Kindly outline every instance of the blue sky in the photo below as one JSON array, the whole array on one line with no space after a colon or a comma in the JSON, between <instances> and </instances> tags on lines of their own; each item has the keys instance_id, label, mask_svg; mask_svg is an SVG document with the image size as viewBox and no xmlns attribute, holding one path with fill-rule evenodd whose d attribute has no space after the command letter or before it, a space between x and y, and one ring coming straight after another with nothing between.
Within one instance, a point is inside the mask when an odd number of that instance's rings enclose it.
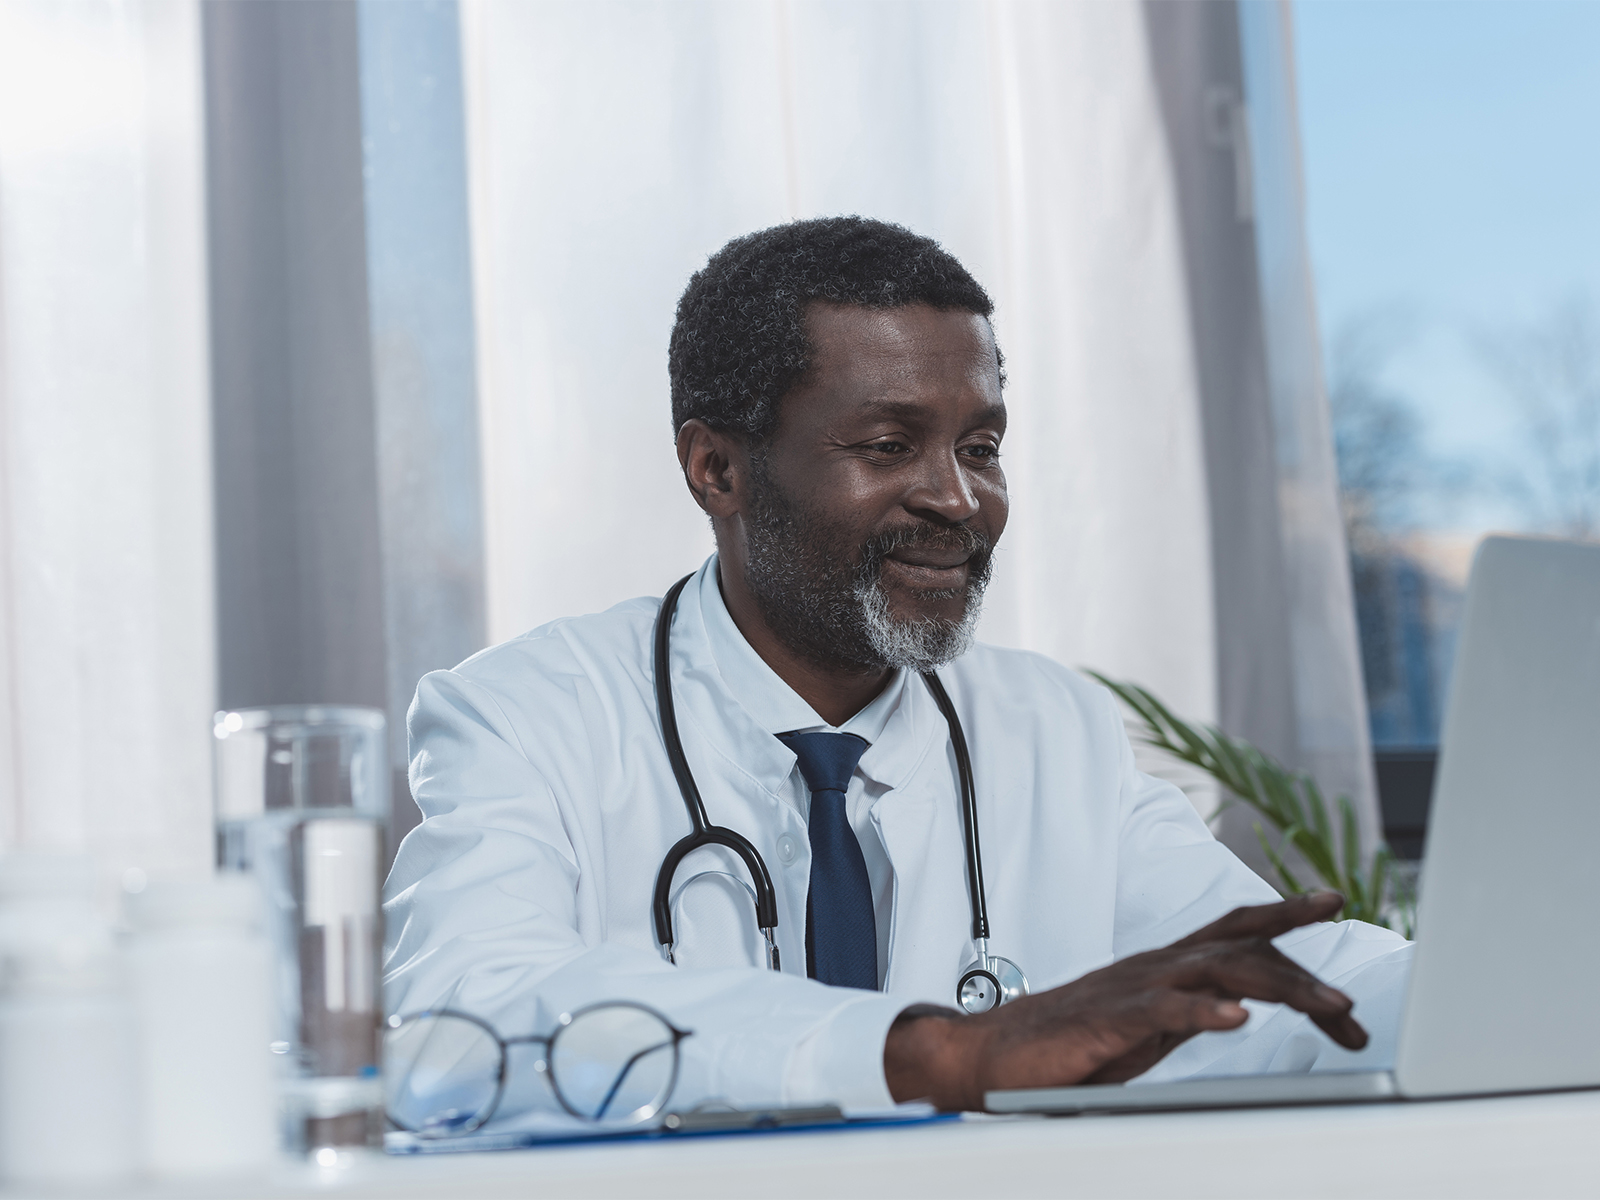
<instances>
[{"instance_id":1,"label":"blue sky","mask_svg":"<svg viewBox=\"0 0 1600 1200\"><path fill-rule=\"evenodd\" d=\"M1473 339L1544 312L1564 297L1585 293L1600 305L1600 2L1561 0L1295 0L1294 13L1309 234L1325 345L1351 320L1379 321L1391 331L1394 348L1384 378L1422 411L1434 451L1464 460L1493 459L1514 441L1510 416L1481 371ZM1510 523L1488 500L1435 513L1437 524Z\"/></svg>"}]
</instances>

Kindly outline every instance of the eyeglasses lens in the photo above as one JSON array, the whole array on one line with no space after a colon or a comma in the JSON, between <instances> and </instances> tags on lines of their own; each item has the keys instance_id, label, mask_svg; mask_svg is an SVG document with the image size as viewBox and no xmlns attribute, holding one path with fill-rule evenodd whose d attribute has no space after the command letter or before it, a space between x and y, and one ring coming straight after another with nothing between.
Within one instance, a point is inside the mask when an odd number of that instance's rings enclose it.
<instances>
[{"instance_id":1,"label":"eyeglasses lens","mask_svg":"<svg viewBox=\"0 0 1600 1200\"><path fill-rule=\"evenodd\" d=\"M384 1046L384 1073L387 1113L396 1126L421 1134L442 1135L467 1132L482 1124L492 1113L499 1089L502 1048L496 1038L474 1022L451 1016L422 1015L386 1031Z\"/></svg>"},{"instance_id":2,"label":"eyeglasses lens","mask_svg":"<svg viewBox=\"0 0 1600 1200\"><path fill-rule=\"evenodd\" d=\"M554 1037L550 1049L551 1078L564 1103L579 1115L605 1124L626 1125L649 1120L662 1108L675 1081L678 1053L676 1036L661 1018L641 1008L622 1004L597 1007L579 1014Z\"/></svg>"}]
</instances>

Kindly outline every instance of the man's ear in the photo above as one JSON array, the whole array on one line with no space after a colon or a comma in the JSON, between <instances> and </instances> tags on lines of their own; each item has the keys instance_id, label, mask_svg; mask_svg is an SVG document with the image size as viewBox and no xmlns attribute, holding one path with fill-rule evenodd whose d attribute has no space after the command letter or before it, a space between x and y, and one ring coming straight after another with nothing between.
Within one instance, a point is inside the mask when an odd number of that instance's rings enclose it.
<instances>
[{"instance_id":1,"label":"man's ear","mask_svg":"<svg viewBox=\"0 0 1600 1200\"><path fill-rule=\"evenodd\" d=\"M726 519L738 513L743 505L743 478L748 466L748 452L742 437L712 429L703 419L689 419L680 427L677 437L677 453L688 488L701 508L715 519Z\"/></svg>"}]
</instances>

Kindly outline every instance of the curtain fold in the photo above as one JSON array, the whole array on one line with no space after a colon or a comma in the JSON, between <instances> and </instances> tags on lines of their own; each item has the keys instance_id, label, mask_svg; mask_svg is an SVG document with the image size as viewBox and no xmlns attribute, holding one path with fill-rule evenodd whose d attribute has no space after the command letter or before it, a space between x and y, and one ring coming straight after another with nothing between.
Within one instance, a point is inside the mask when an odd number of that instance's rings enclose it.
<instances>
[{"instance_id":1,"label":"curtain fold","mask_svg":"<svg viewBox=\"0 0 1600 1200\"><path fill-rule=\"evenodd\" d=\"M1138 6L951 3L588 4L531 6L469 2L464 7L485 443L492 637L663 587L710 549L704 521L683 490L671 444L664 351L677 296L690 274L729 237L794 217L853 212L897 221L941 240L991 288L1009 368L1013 429L1004 454L1015 501L982 636L1145 680L1197 717L1216 715L1207 511L1176 210Z\"/></svg>"},{"instance_id":2,"label":"curtain fold","mask_svg":"<svg viewBox=\"0 0 1600 1200\"><path fill-rule=\"evenodd\" d=\"M1147 0L1146 25L1174 171L1185 247L1189 319L1198 375L1209 495L1220 725L1291 766L1311 770L1330 792L1354 797L1364 843L1370 848L1379 832L1370 765L1342 525L1339 520L1303 240L1292 79L1285 70L1288 47L1276 4L1195 4L1174 0ZM1270 873L1254 833L1255 813L1234 807L1220 817L1219 833L1258 870Z\"/></svg>"},{"instance_id":3,"label":"curtain fold","mask_svg":"<svg viewBox=\"0 0 1600 1200\"><path fill-rule=\"evenodd\" d=\"M203 868L210 860L210 722L214 693L210 447L206 342L205 227L198 7L190 1L38 3L0 4L0 844L96 851L108 867Z\"/></svg>"},{"instance_id":4,"label":"curtain fold","mask_svg":"<svg viewBox=\"0 0 1600 1200\"><path fill-rule=\"evenodd\" d=\"M1349 590L1328 567L1343 547L1309 512L1333 506L1332 480L1294 466L1317 454L1319 393L1309 390L1303 328L1263 322L1254 206L1271 205L1275 248L1298 229L1299 213L1258 184L1251 160L1227 153L1228 221L1240 253L1223 276L1206 275L1184 153L1216 154L1214 128L1184 113L1218 103L1203 40L1233 38L1228 137L1248 118L1236 6L1202 5L1180 22L1138 3L933 2L601 3L540 5L464 0L463 18L485 473L490 636L501 639L546 620L662 589L710 549L709 531L682 487L671 445L664 351L677 295L691 273L730 236L796 217L854 212L896 221L940 239L991 289L1008 366L1012 424L1004 454L1014 502L980 636L1146 684L1186 715L1223 724L1355 794L1372 829L1360 693L1344 687L1356 661L1339 623L1348 622ZM1279 75L1251 103L1292 130L1292 93ZM1244 314L1223 346L1195 321L1201 302ZM1193 98L1166 85L1185 71L1197 82ZM1248 825L1227 831L1240 850L1255 850ZM1269 364L1265 341L1300 338ZM1228 386L1245 375L1250 394L1237 403ZM1294 164L1292 144L1268 165Z\"/></svg>"},{"instance_id":5,"label":"curtain fold","mask_svg":"<svg viewBox=\"0 0 1600 1200\"><path fill-rule=\"evenodd\" d=\"M1338 498L1338 481L1304 218L1305 203L1292 51L1292 15L1288 0L1240 0L1239 19L1254 190L1253 195L1267 374L1271 404L1288 616L1293 662L1296 753L1289 761L1314 773L1330 796L1347 793L1354 799L1362 842L1370 850L1381 837L1347 544Z\"/></svg>"},{"instance_id":6,"label":"curtain fold","mask_svg":"<svg viewBox=\"0 0 1600 1200\"><path fill-rule=\"evenodd\" d=\"M665 360L673 309L688 276L729 237L794 217L853 212L897 221L942 240L995 295L1013 422L1004 457L1015 502L981 636L1147 685L1188 716L1216 721L1356 797L1364 831L1377 831L1357 656L1303 239L1287 10L1280 4L1050 3L1033 0L689 0L685 3L464 1L460 7L473 310L450 325L448 355L421 361L397 334L384 393L406 399L412 433L440 425L453 449L386 474L387 513L409 512L416 463L449 466L451 508L427 534L444 571L405 561L407 525L391 523L382 537L420 599L384 630L386 661L428 665L474 625L481 570L491 640L666 586L710 551L710 531L682 485L672 448ZM95 846L114 862L197 866L209 855L209 716L216 693L201 48L195 0L113 2L0 4L0 842ZM422 304L406 290L429 286L418 213L457 228L449 187L405 200L384 171L432 186L460 160L425 156L388 125L370 145L361 221L340 234L367 247L405 338L467 307L464 272ZM390 119L391 86L453 87L396 50L382 5L364 13L364 119ZM485 551L480 568L472 542L472 423L459 416L476 366ZM324 625L385 619L344 605ZM1224 832L1247 855L1255 839L1242 825Z\"/></svg>"}]
</instances>

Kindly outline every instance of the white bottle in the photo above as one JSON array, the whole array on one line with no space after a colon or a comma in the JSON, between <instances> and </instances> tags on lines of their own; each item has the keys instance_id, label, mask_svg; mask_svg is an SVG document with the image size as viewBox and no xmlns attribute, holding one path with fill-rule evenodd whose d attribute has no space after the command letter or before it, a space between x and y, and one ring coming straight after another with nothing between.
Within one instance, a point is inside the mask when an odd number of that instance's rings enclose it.
<instances>
[{"instance_id":1,"label":"white bottle","mask_svg":"<svg viewBox=\"0 0 1600 1200\"><path fill-rule=\"evenodd\" d=\"M15 853L0 859L0 1174L11 1184L108 1183L131 1176L138 1169L135 1026L117 947L96 902L96 878L91 860L38 853Z\"/></svg>"},{"instance_id":2,"label":"white bottle","mask_svg":"<svg viewBox=\"0 0 1600 1200\"><path fill-rule=\"evenodd\" d=\"M212 878L152 882L128 900L133 933L127 955L139 1014L144 1160L148 1171L166 1177L236 1173L262 1167L275 1159L278 1140L275 1076L272 1054L273 959L263 928L263 901L257 882L246 874L221 874Z\"/></svg>"}]
</instances>

